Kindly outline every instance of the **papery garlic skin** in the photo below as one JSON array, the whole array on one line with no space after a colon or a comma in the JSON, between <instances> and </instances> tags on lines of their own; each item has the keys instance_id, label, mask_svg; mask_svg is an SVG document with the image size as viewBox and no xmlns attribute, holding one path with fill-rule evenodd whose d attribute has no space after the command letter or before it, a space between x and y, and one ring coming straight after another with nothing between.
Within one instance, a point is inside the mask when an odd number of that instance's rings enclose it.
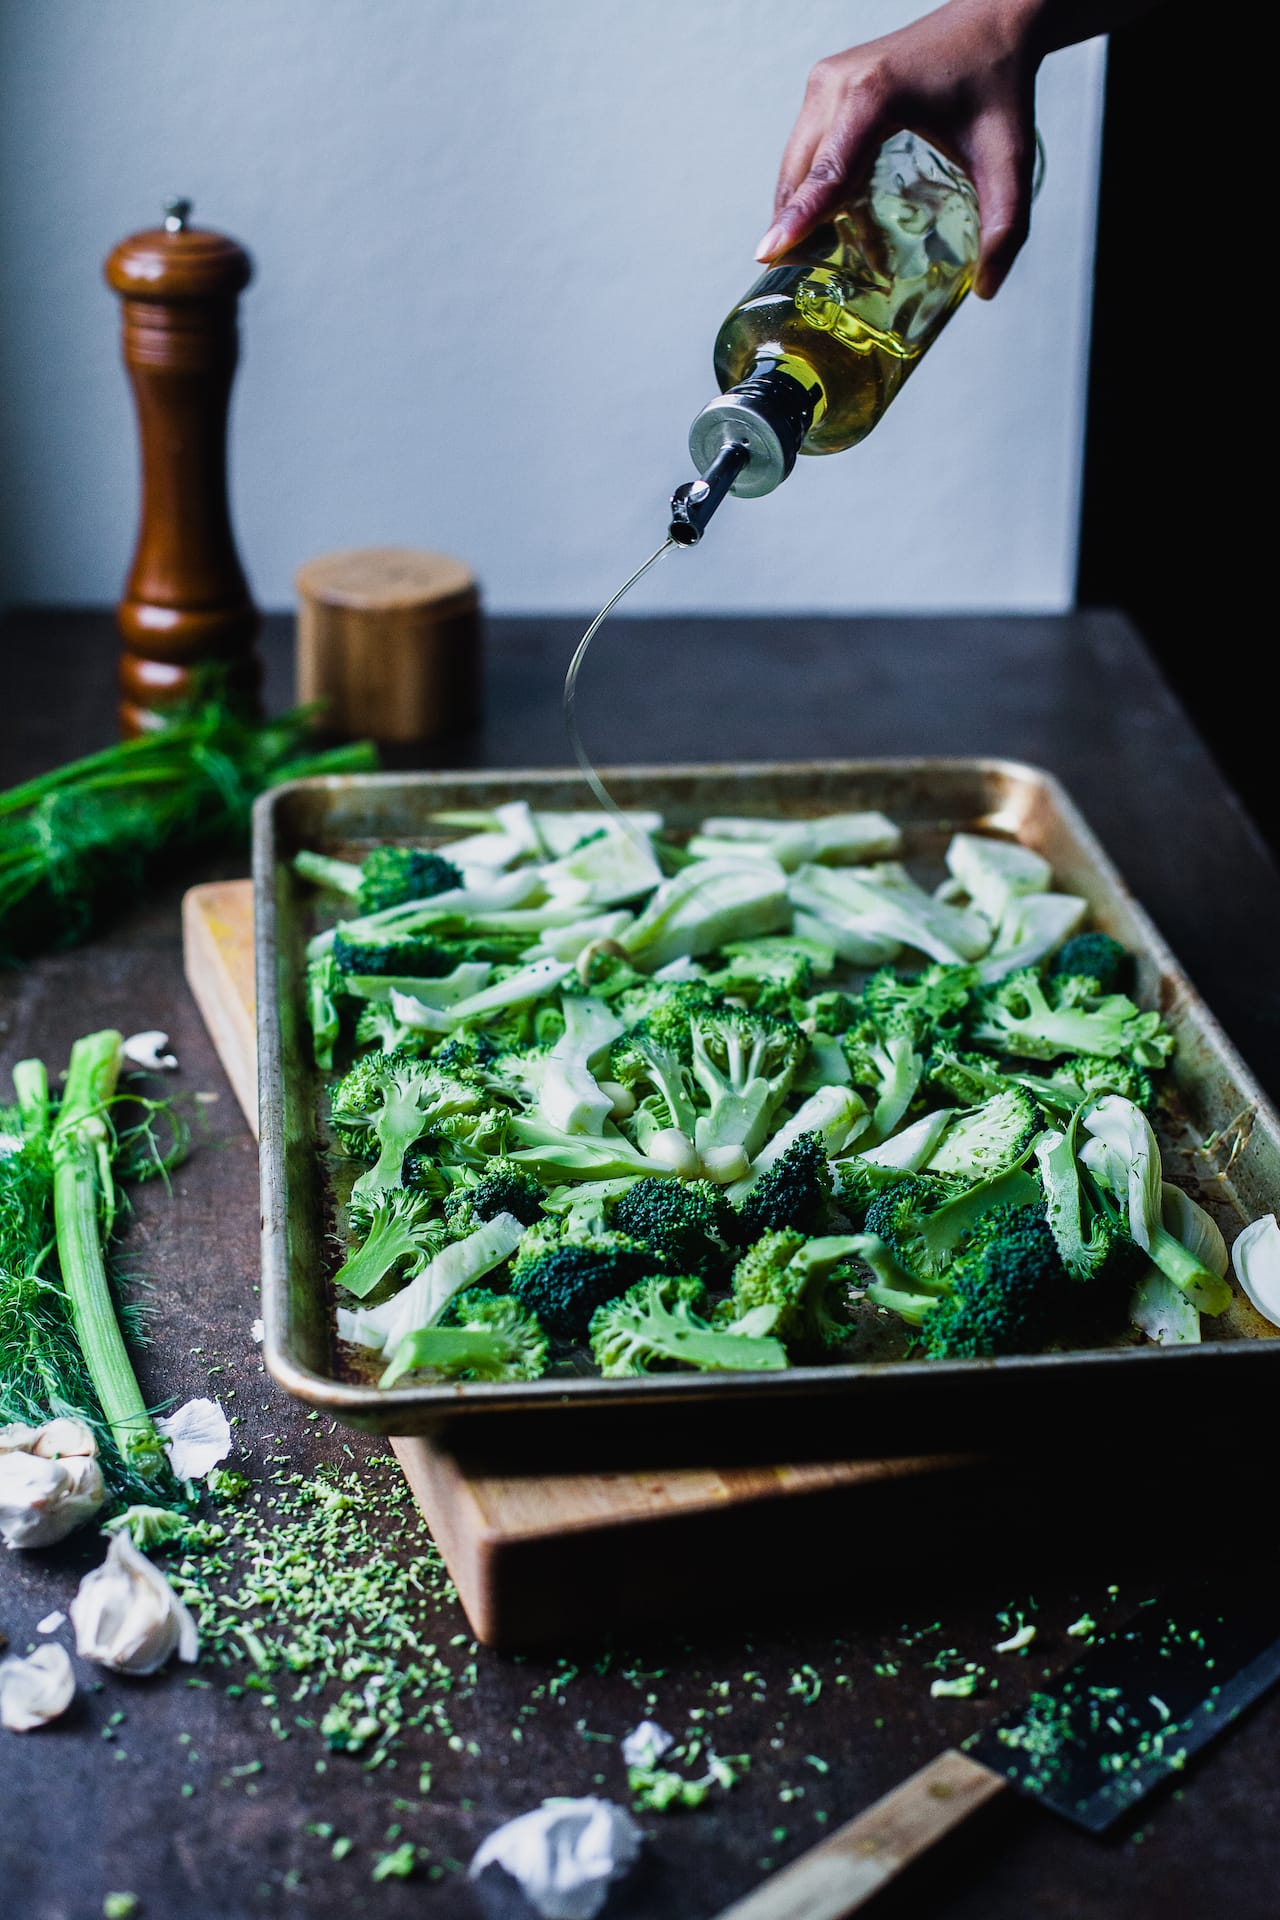
<instances>
[{"instance_id":1,"label":"papery garlic skin","mask_svg":"<svg viewBox=\"0 0 1280 1920\"><path fill-rule=\"evenodd\" d=\"M48 1458L34 1451L0 1451L0 1535L10 1549L37 1549L55 1544L99 1512L106 1494L103 1479L95 1458L84 1453Z\"/></svg>"},{"instance_id":2,"label":"papery garlic skin","mask_svg":"<svg viewBox=\"0 0 1280 1920\"><path fill-rule=\"evenodd\" d=\"M594 1920L607 1899L610 1885L629 1871L639 1854L643 1834L629 1811L605 1799L591 1797L549 1800L493 1831L475 1853L468 1869L470 1878L478 1877L495 1862L517 1881L523 1894L543 1920Z\"/></svg>"},{"instance_id":3,"label":"papery garlic skin","mask_svg":"<svg viewBox=\"0 0 1280 1920\"><path fill-rule=\"evenodd\" d=\"M76 1651L85 1658L118 1671L134 1674L151 1674L163 1666L175 1651L181 1659L190 1663L198 1658L199 1642L195 1621L159 1569L134 1547L126 1531L112 1535L105 1563L84 1576L69 1609L76 1636Z\"/></svg>"},{"instance_id":4,"label":"papery garlic skin","mask_svg":"<svg viewBox=\"0 0 1280 1920\"><path fill-rule=\"evenodd\" d=\"M26 1732L39 1728L66 1711L75 1694L75 1679L70 1659L62 1645L54 1643L39 1648L26 1658L12 1658L0 1662L0 1725L13 1732Z\"/></svg>"},{"instance_id":5,"label":"papery garlic skin","mask_svg":"<svg viewBox=\"0 0 1280 1920\"><path fill-rule=\"evenodd\" d=\"M172 1471L179 1480L201 1480L232 1451L232 1437L229 1421L221 1405L208 1397L188 1401L171 1415L156 1421Z\"/></svg>"}]
</instances>

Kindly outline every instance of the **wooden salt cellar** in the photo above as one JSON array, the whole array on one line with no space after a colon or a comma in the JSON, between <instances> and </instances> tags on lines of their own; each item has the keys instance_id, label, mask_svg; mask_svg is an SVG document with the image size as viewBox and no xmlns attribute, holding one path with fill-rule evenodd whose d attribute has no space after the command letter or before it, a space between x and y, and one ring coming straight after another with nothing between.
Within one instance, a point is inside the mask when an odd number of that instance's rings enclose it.
<instances>
[{"instance_id":1,"label":"wooden salt cellar","mask_svg":"<svg viewBox=\"0 0 1280 1920\"><path fill-rule=\"evenodd\" d=\"M475 726L480 718L482 653L478 591L474 577L462 562L445 555L400 548L374 548L333 553L310 561L299 570L298 699L326 703L319 723L327 732L406 744L461 733Z\"/></svg>"},{"instance_id":2,"label":"wooden salt cellar","mask_svg":"<svg viewBox=\"0 0 1280 1920\"><path fill-rule=\"evenodd\" d=\"M141 510L137 547L116 618L123 643L120 673L122 731L129 736L153 729L166 709L196 691L198 670L220 662L226 669L226 692L246 706L254 706L261 671L253 648L259 621L238 556L230 520L226 465L228 405L238 355L237 302L253 271L249 256L234 239L188 226L189 201L167 201L163 227L134 234L116 247L105 263L105 275L123 305L123 355L135 397L141 451Z\"/></svg>"}]
</instances>

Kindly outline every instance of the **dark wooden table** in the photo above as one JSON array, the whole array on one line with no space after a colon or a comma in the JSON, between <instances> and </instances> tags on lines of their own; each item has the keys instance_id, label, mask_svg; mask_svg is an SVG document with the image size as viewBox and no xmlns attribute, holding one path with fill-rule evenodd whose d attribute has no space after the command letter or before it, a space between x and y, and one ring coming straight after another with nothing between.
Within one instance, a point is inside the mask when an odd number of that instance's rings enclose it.
<instances>
[{"instance_id":1,"label":"dark wooden table","mask_svg":"<svg viewBox=\"0 0 1280 1920\"><path fill-rule=\"evenodd\" d=\"M453 1712L464 1745L425 1801L411 1787L426 1735L392 1776L328 1755L313 1731L275 1741L219 1688L189 1690L180 1674L85 1692L68 1725L26 1738L0 1735L0 1908L8 1920L95 1920L108 1889L135 1891L145 1920L240 1920L240 1916L474 1915L477 1897L457 1875L370 1882L388 1828L460 1862L498 1821L552 1793L626 1793L614 1741L647 1712L679 1732L692 1705L730 1704L716 1727L721 1752L751 1752L749 1777L696 1812L647 1816L648 1862L608 1914L702 1920L787 1859L979 1723L993 1702L930 1699L930 1640L901 1644L937 1621L943 1643L1001 1673L1001 1705L1076 1650L1064 1627L1117 1584L1121 1606L1152 1592L1179 1547L1216 1554L1213 1506L1188 1509L1185 1538L1080 1557L1027 1589L1053 1514L1026 1516L1024 1571L943 1564L895 1599L839 1581L831 1604L761 1621L749 1606L599 1660L599 1647L518 1662L483 1653ZM583 729L601 762L990 752L1034 761L1060 774L1268 1090L1280 1093L1280 874L1128 625L1101 612L1070 617L913 620L639 620L606 632L581 690ZM308 1470L342 1446L262 1377L252 1340L258 1223L256 1154L182 980L176 882L94 944L0 979L2 1065L35 1051L60 1065L74 1036L102 1024L169 1030L189 1089L219 1096L171 1197L144 1188L126 1245L128 1270L151 1281L152 1338L139 1367L155 1399L208 1392L211 1353L237 1381L240 1449L252 1473L273 1452ZM1118 1839L1097 1843L1041 1814L1018 1817L960 1850L894 1909L955 1920L1273 1917L1280 1869L1279 1697L1256 1710ZM115 647L109 620L92 614L15 616L5 630L4 784L104 742L110 732ZM487 728L430 763L507 766L564 760L558 687L577 623L527 618L493 623ZM21 1651L44 1615L65 1606L97 1546L74 1540L56 1551L0 1560L0 1624ZM1147 1476L1175 1474L1187 1445L1216 1454L1225 1480L1256 1474L1266 1517L1270 1468L1233 1459L1230 1432L1201 1433L1192 1407L1183 1434L1154 1434L1144 1460L1115 1460L1081 1411L1083 1469L1132 1476L1135 1517ZM992 1656L998 1610L1035 1603L1040 1634L1028 1663ZM274 704L288 697L289 623L271 621L266 639ZM340 1863L306 1826L323 1821L356 1842ZM435 1628L443 1645L466 1624L447 1602ZM858 1554L856 1540L824 1542L835 1568ZM512 1743L512 1722L536 1699L527 1741Z\"/></svg>"}]
</instances>

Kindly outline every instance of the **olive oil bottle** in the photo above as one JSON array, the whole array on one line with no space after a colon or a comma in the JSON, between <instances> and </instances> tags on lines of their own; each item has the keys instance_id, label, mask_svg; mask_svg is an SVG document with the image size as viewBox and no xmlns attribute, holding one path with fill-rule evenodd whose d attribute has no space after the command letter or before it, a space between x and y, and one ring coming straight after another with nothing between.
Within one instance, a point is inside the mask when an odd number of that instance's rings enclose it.
<instances>
[{"instance_id":1,"label":"olive oil bottle","mask_svg":"<svg viewBox=\"0 0 1280 1920\"><path fill-rule=\"evenodd\" d=\"M694 420L688 444L701 478L678 489L672 500L671 538L679 545L693 545L727 491L748 499L772 491L791 471L798 453L827 454L855 445L870 432L972 284L980 245L977 196L969 177L916 134L904 131L883 145L866 186L761 276L725 319L715 342L714 367L722 392Z\"/></svg>"}]
</instances>

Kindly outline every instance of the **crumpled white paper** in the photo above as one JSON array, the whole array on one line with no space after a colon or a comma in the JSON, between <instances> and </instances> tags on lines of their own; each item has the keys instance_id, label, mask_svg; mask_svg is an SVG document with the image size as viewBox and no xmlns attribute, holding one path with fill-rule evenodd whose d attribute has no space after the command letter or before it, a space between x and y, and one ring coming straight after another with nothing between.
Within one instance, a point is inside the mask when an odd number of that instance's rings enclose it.
<instances>
[{"instance_id":1,"label":"crumpled white paper","mask_svg":"<svg viewBox=\"0 0 1280 1920\"><path fill-rule=\"evenodd\" d=\"M1263 1216L1244 1228L1232 1245L1231 1258L1237 1280L1251 1303L1260 1314L1274 1325L1280 1326L1280 1227L1274 1214Z\"/></svg>"},{"instance_id":2,"label":"crumpled white paper","mask_svg":"<svg viewBox=\"0 0 1280 1920\"><path fill-rule=\"evenodd\" d=\"M14 1657L0 1662L0 1725L13 1732L25 1732L41 1727L64 1712L74 1698L75 1682L70 1657L61 1645L54 1643L39 1648L25 1658Z\"/></svg>"},{"instance_id":3,"label":"crumpled white paper","mask_svg":"<svg viewBox=\"0 0 1280 1920\"><path fill-rule=\"evenodd\" d=\"M36 1428L14 1424L0 1429L0 1534L9 1548L35 1549L57 1543L99 1511L106 1493L96 1457L98 1444L89 1426L78 1420L63 1416Z\"/></svg>"},{"instance_id":4,"label":"crumpled white paper","mask_svg":"<svg viewBox=\"0 0 1280 1920\"><path fill-rule=\"evenodd\" d=\"M171 1415L155 1421L174 1473L182 1481L201 1479L231 1452L232 1440L229 1422L220 1404L210 1398L198 1398L187 1402Z\"/></svg>"},{"instance_id":5,"label":"crumpled white paper","mask_svg":"<svg viewBox=\"0 0 1280 1920\"><path fill-rule=\"evenodd\" d=\"M675 1745L674 1737L656 1722L647 1719L641 1722L624 1737L621 1743L622 1756L627 1767L650 1768Z\"/></svg>"},{"instance_id":6,"label":"crumpled white paper","mask_svg":"<svg viewBox=\"0 0 1280 1920\"><path fill-rule=\"evenodd\" d=\"M176 1056L166 1051L169 1043L169 1034L160 1030L145 1030L125 1038L122 1048L122 1058L133 1065L148 1071L171 1071L179 1069L179 1062Z\"/></svg>"},{"instance_id":7,"label":"crumpled white paper","mask_svg":"<svg viewBox=\"0 0 1280 1920\"><path fill-rule=\"evenodd\" d=\"M160 1669L175 1651L183 1661L192 1662L198 1657L199 1641L195 1621L159 1569L134 1547L126 1531L112 1535L104 1563L84 1576L69 1609L80 1656L122 1672L147 1675Z\"/></svg>"},{"instance_id":8,"label":"crumpled white paper","mask_svg":"<svg viewBox=\"0 0 1280 1920\"><path fill-rule=\"evenodd\" d=\"M549 1799L542 1805L502 1825L484 1840L467 1869L473 1879L495 1862L513 1877L543 1920L593 1920L604 1904L610 1885L629 1871L640 1853L642 1831L627 1810L605 1799L590 1797Z\"/></svg>"}]
</instances>

